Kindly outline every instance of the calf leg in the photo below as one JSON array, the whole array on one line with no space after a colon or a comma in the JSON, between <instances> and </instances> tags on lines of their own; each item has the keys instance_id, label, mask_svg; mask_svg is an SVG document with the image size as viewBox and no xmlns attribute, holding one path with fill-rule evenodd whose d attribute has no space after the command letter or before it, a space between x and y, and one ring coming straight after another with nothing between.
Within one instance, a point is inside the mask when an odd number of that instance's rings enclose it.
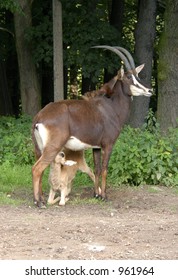
<instances>
[{"instance_id":1,"label":"calf leg","mask_svg":"<svg viewBox=\"0 0 178 280\"><path fill-rule=\"evenodd\" d=\"M59 195L55 200L54 198L56 193L51 187L48 199L48 204L51 205L55 204L56 203L60 200L60 199Z\"/></svg>"},{"instance_id":2,"label":"calf leg","mask_svg":"<svg viewBox=\"0 0 178 280\"><path fill-rule=\"evenodd\" d=\"M67 197L71 191L72 183L73 182L69 182L67 186L67 184L64 184L61 190L61 198L59 204L61 206L65 205L65 203L70 199Z\"/></svg>"},{"instance_id":3,"label":"calf leg","mask_svg":"<svg viewBox=\"0 0 178 280\"><path fill-rule=\"evenodd\" d=\"M65 186L66 187L62 187L61 192L61 196L59 204L60 206L64 206L66 201L66 199L67 187Z\"/></svg>"},{"instance_id":4,"label":"calf leg","mask_svg":"<svg viewBox=\"0 0 178 280\"><path fill-rule=\"evenodd\" d=\"M95 176L93 172L89 166L87 164L84 158L84 161L83 161L81 166L79 166L79 170L83 171L82 172L87 174L95 184Z\"/></svg>"}]
</instances>

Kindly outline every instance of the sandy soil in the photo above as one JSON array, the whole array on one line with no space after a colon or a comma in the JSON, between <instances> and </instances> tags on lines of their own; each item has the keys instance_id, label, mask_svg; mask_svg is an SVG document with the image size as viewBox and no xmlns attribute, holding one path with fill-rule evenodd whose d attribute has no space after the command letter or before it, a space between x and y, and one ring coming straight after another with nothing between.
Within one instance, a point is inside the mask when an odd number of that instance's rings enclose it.
<instances>
[{"instance_id":1,"label":"sandy soil","mask_svg":"<svg viewBox=\"0 0 178 280\"><path fill-rule=\"evenodd\" d=\"M85 187L76 204L76 199L79 195L74 192L71 195L71 199L64 207L52 206L45 209L39 209L34 206L22 205L17 207L11 206L0 206L1 217L0 222L0 259L91 259L178 259L178 195L173 189L162 187L147 187L149 186L136 189L129 188L109 189L108 194L109 201L97 203L88 199L92 194L92 190Z\"/></svg>"}]
</instances>

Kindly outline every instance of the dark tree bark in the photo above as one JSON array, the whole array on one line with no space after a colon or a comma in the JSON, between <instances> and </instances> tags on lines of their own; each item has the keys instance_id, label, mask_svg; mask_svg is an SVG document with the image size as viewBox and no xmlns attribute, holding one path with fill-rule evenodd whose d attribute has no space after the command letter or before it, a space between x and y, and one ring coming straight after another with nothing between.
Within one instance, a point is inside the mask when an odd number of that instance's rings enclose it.
<instances>
[{"instance_id":1,"label":"dark tree bark","mask_svg":"<svg viewBox=\"0 0 178 280\"><path fill-rule=\"evenodd\" d=\"M122 0L112 0L112 4L110 18L110 24L116 28L119 32L121 35L122 31L123 22L124 8L124 1Z\"/></svg>"},{"instance_id":2,"label":"dark tree bark","mask_svg":"<svg viewBox=\"0 0 178 280\"><path fill-rule=\"evenodd\" d=\"M174 127L178 126L177 120L178 118L178 70L177 72L178 66L178 26L177 22L178 16L178 0L166 0L165 21L165 27L162 36L160 40L159 49L159 55L158 78L158 120L160 124L161 130L163 133L167 132L169 127Z\"/></svg>"},{"instance_id":3,"label":"dark tree bark","mask_svg":"<svg viewBox=\"0 0 178 280\"><path fill-rule=\"evenodd\" d=\"M53 55L54 75L54 101L56 101L64 99L64 83L63 64L63 47L62 28L62 6L60 1L58 0L53 0L53 47L54 51Z\"/></svg>"},{"instance_id":4,"label":"dark tree bark","mask_svg":"<svg viewBox=\"0 0 178 280\"><path fill-rule=\"evenodd\" d=\"M122 32L123 26L124 8L124 0L112 0L111 7L110 15L109 19L110 25L114 26L117 30L119 35L118 36L118 44L116 45L120 46L121 44ZM113 76L115 74L108 73L107 69L105 69L104 74L104 82L108 82Z\"/></svg>"},{"instance_id":5,"label":"dark tree bark","mask_svg":"<svg viewBox=\"0 0 178 280\"><path fill-rule=\"evenodd\" d=\"M18 59L20 82L21 101L22 107L22 112L32 116L36 114L40 110L41 106L40 95L40 86L35 65L33 60L32 53L32 49L30 43L26 39L26 33L27 29L31 27L32 23L31 10L31 5L32 1L26 0L17 0L22 10L22 13L16 12L14 14L15 31L16 43L16 47Z\"/></svg>"},{"instance_id":6,"label":"dark tree bark","mask_svg":"<svg viewBox=\"0 0 178 280\"><path fill-rule=\"evenodd\" d=\"M139 0L139 6L138 21L135 32L135 50L136 64L139 65L145 62L145 66L140 75L141 80L145 82L147 86L151 86L152 67L153 63L153 54L154 44L156 25L156 0ZM148 112L150 99L142 96L143 97L135 97L133 101L131 113L129 122L131 126L136 127L140 127L143 125L146 116Z\"/></svg>"},{"instance_id":7,"label":"dark tree bark","mask_svg":"<svg viewBox=\"0 0 178 280\"><path fill-rule=\"evenodd\" d=\"M7 80L5 68L4 62L0 60L0 115L12 115L12 105L11 98L9 93Z\"/></svg>"}]
</instances>

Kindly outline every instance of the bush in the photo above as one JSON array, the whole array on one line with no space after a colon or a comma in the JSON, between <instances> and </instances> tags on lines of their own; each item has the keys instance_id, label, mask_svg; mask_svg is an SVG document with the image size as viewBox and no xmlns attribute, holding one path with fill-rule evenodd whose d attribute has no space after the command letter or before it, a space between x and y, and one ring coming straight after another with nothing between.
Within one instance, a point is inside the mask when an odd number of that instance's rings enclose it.
<instances>
[{"instance_id":1,"label":"bush","mask_svg":"<svg viewBox=\"0 0 178 280\"><path fill-rule=\"evenodd\" d=\"M136 185L143 184L162 184L168 186L173 186L178 185L178 129L170 129L168 136L161 136L158 125L149 120L148 125L143 128L145 129L133 129L128 126L124 128L114 147L109 164L108 177L108 181L111 185L128 184ZM0 117L0 164L7 163L14 165L23 165L25 164L32 165L35 161L34 157L32 140L31 139L31 125L32 121L30 117L23 116L17 119L10 117ZM87 161L91 167L93 163L91 151L86 151L86 157Z\"/></svg>"},{"instance_id":2,"label":"bush","mask_svg":"<svg viewBox=\"0 0 178 280\"><path fill-rule=\"evenodd\" d=\"M109 180L117 184L122 184L126 183L135 185L144 184L163 184L167 186L170 185L178 185L178 129L174 129L170 130L168 136L161 136L158 130L153 133L148 130L150 129L133 129L127 126L122 132L113 150L109 166Z\"/></svg>"},{"instance_id":3,"label":"bush","mask_svg":"<svg viewBox=\"0 0 178 280\"><path fill-rule=\"evenodd\" d=\"M32 164L34 161L33 147L31 137L31 125L32 121L30 117L25 116L21 116L21 117L17 119L12 117L0 117L0 164L5 163L3 162L8 162L12 164L17 164L21 165L28 164Z\"/></svg>"}]
</instances>

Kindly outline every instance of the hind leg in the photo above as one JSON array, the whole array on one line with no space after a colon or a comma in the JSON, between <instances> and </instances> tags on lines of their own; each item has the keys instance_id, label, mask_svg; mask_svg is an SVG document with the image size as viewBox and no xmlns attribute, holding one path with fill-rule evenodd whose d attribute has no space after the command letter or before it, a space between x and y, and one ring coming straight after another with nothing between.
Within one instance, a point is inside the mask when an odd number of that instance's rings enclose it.
<instances>
[{"instance_id":1,"label":"hind leg","mask_svg":"<svg viewBox=\"0 0 178 280\"><path fill-rule=\"evenodd\" d=\"M43 152L42 156L41 156L32 168L33 189L34 197L34 203L39 207L44 207L44 201L42 193L42 176L44 171L54 159L56 156L59 150L57 149L55 149L48 151L46 148Z\"/></svg>"},{"instance_id":2,"label":"hind leg","mask_svg":"<svg viewBox=\"0 0 178 280\"><path fill-rule=\"evenodd\" d=\"M83 155L83 158L79 160L81 161L78 162L79 166L79 170L82 171L82 172L87 174L95 184L95 176L91 168L88 166L84 157L84 153Z\"/></svg>"}]
</instances>

